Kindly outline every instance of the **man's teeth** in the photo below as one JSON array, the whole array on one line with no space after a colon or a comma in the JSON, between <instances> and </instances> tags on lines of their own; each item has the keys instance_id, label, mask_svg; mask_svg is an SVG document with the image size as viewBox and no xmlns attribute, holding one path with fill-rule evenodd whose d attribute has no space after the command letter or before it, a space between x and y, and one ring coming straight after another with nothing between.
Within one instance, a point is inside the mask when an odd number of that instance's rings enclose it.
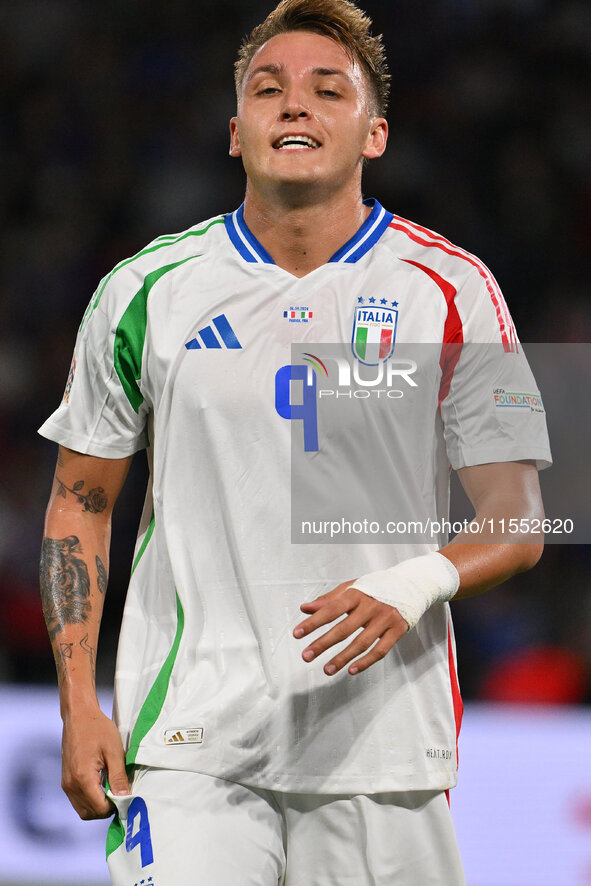
<instances>
[{"instance_id":1,"label":"man's teeth","mask_svg":"<svg viewBox=\"0 0 591 886\"><path fill-rule=\"evenodd\" d=\"M304 148L311 148L315 149L320 147L320 144L310 137L304 136L289 136L281 138L276 144L274 148L281 149L294 150Z\"/></svg>"}]
</instances>

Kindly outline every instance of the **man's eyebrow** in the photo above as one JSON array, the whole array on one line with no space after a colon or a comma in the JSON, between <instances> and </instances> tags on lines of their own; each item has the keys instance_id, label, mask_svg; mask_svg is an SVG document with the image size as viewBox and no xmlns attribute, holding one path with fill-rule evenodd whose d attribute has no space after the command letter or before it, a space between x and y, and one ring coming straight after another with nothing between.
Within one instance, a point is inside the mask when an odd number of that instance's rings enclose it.
<instances>
[{"instance_id":1,"label":"man's eyebrow","mask_svg":"<svg viewBox=\"0 0 591 886\"><path fill-rule=\"evenodd\" d=\"M285 70L285 65L270 63L268 64L259 66L251 71L248 75L246 81L247 83L257 75L262 73L266 73L274 75L278 75ZM345 71L336 68L316 67L311 72L319 76L340 76L351 82L352 78Z\"/></svg>"},{"instance_id":2,"label":"man's eyebrow","mask_svg":"<svg viewBox=\"0 0 591 886\"><path fill-rule=\"evenodd\" d=\"M313 69L313 73L322 76L334 76L336 75L341 76L351 82L351 77L344 71L340 69L332 68L317 67Z\"/></svg>"},{"instance_id":3,"label":"man's eyebrow","mask_svg":"<svg viewBox=\"0 0 591 886\"><path fill-rule=\"evenodd\" d=\"M283 64L279 65L271 63L272 64L263 65L256 68L251 71L248 75L246 82L248 82L254 77L258 74L263 73L267 73L276 75L280 73L284 68Z\"/></svg>"}]
</instances>

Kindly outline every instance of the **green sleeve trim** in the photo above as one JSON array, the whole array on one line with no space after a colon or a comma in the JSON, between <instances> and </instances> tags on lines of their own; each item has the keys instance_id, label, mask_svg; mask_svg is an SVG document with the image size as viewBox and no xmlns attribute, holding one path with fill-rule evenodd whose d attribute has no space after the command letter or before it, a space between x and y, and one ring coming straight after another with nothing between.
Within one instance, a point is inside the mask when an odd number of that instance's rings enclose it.
<instances>
[{"instance_id":1,"label":"green sleeve trim","mask_svg":"<svg viewBox=\"0 0 591 886\"><path fill-rule=\"evenodd\" d=\"M154 725L161 712L168 689L171 675L176 659L184 627L184 611L177 592L176 596L177 610L177 628L171 649L156 678L144 702L131 735L130 745L126 755L126 765L134 765L140 743Z\"/></svg>"},{"instance_id":2,"label":"green sleeve trim","mask_svg":"<svg viewBox=\"0 0 591 886\"><path fill-rule=\"evenodd\" d=\"M154 285L167 273L197 256L193 255L174 263L158 268L147 275L140 289L133 298L122 316L116 331L114 345L114 365L124 391L133 409L137 413L144 399L138 384L141 377L142 359L147 323L147 303L149 294Z\"/></svg>"},{"instance_id":3,"label":"green sleeve trim","mask_svg":"<svg viewBox=\"0 0 591 886\"><path fill-rule=\"evenodd\" d=\"M214 226L224 222L224 217L213 220L205 228L198 230L191 230L178 235L165 235L148 247L140 251L133 256L117 264L113 270L103 278L91 300L86 310L81 322L80 331L92 313L97 307L108 283L116 272L136 260L142 257L165 247L173 245L185 239L192 237L198 237L204 235Z\"/></svg>"}]
</instances>

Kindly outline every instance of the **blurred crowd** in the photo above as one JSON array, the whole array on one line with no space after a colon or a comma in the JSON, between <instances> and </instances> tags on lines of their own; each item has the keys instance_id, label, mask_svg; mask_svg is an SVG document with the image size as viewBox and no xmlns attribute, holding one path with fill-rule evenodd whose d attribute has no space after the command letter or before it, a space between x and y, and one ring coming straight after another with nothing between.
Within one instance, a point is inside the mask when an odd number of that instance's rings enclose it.
<instances>
[{"instance_id":1,"label":"blurred crowd","mask_svg":"<svg viewBox=\"0 0 591 886\"><path fill-rule=\"evenodd\" d=\"M0 231L3 244L0 281L0 680L44 683L55 678L38 599L38 551L56 451L34 432L61 399L78 322L101 276L157 235L178 231L219 212L234 210L243 197L241 164L228 156L228 121L234 110L232 65L239 40L273 5L259 0L130 0L83 4L75 0L22 0L0 4ZM368 0L366 7L385 39L392 76L389 147L385 157L367 167L365 189L391 210L438 231L481 257L500 281L523 342L591 342L591 5L585 0ZM591 701L591 547L553 545L535 570L480 598L454 604L464 697L566 702ZM111 575L99 652L98 679L105 684L111 680L118 625L145 480L145 465L140 454L115 516ZM588 483L587 475L572 478L572 484Z\"/></svg>"}]
</instances>

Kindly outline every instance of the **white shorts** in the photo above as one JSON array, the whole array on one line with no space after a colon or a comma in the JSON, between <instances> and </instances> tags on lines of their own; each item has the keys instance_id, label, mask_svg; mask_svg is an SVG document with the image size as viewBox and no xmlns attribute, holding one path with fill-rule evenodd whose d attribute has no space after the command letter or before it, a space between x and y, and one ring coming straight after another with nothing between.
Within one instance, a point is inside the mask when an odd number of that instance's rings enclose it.
<instances>
[{"instance_id":1,"label":"white shorts","mask_svg":"<svg viewBox=\"0 0 591 886\"><path fill-rule=\"evenodd\" d=\"M112 886L191 886L202 883L214 886L466 886L446 793L427 791L365 795L309 795L260 790L197 773L137 767L130 796L113 798L119 811L110 829L107 847Z\"/></svg>"}]
</instances>

